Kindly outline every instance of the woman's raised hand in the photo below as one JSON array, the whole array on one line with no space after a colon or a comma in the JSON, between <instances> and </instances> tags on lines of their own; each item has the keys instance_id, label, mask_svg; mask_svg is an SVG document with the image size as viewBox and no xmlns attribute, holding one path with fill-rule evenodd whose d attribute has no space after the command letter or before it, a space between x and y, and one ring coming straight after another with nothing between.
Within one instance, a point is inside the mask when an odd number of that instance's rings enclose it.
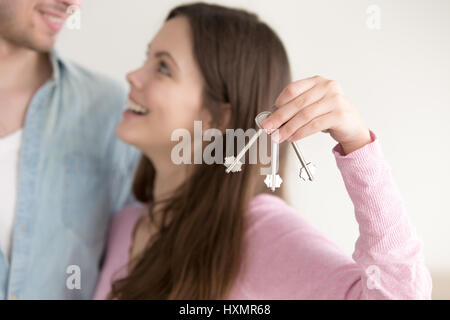
<instances>
[{"instance_id":1,"label":"woman's raised hand","mask_svg":"<svg viewBox=\"0 0 450 320\"><path fill-rule=\"evenodd\" d=\"M345 153L348 154L372 141L369 130L355 107L347 97L343 95L340 85L336 81L327 79L320 76L315 76L290 83L282 92L275 102L276 109L262 124L263 128L272 133L272 139L279 143L286 140L295 141L311 135L321 131L329 133L333 139L340 143Z\"/></svg>"}]
</instances>

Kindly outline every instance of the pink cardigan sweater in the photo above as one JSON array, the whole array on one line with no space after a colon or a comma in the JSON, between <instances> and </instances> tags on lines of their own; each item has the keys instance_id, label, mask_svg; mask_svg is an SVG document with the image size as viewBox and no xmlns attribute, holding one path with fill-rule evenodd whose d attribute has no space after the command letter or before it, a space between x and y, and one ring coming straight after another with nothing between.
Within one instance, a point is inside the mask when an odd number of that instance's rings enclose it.
<instances>
[{"instance_id":1,"label":"pink cardigan sweater","mask_svg":"<svg viewBox=\"0 0 450 320\"><path fill-rule=\"evenodd\" d=\"M279 198L267 193L258 194L252 199L247 215L244 256L238 276L227 299L431 299L432 281L424 262L423 245L410 221L401 196L393 180L390 167L383 157L379 142L371 130L372 142L344 156L341 145L337 144L332 150L354 208L355 217L359 225L360 234L351 258L335 244L329 240L300 215L296 210ZM144 206L130 206L115 215L110 229L105 260L94 297L96 299L105 299L110 290L112 281L125 276L134 225L138 219L146 210Z\"/></svg>"}]
</instances>

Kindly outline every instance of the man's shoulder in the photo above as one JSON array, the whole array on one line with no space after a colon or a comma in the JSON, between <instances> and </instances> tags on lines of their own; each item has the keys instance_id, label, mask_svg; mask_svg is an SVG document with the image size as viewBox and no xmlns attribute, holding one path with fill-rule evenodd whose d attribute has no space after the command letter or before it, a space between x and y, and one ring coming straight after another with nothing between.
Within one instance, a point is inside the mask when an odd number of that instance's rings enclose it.
<instances>
[{"instance_id":1,"label":"man's shoulder","mask_svg":"<svg viewBox=\"0 0 450 320\"><path fill-rule=\"evenodd\" d=\"M126 86L122 83L100 72L89 69L76 62L66 59L59 58L60 70L60 76L63 83L76 90L78 95L84 95L90 98L100 98L105 99L108 101L114 101L118 102L119 98L122 106L126 95Z\"/></svg>"}]
</instances>

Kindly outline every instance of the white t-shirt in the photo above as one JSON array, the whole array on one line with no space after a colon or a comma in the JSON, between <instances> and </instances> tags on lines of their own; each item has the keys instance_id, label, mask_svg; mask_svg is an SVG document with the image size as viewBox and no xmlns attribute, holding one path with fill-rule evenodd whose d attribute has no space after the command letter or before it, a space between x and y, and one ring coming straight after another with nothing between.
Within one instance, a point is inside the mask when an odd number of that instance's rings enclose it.
<instances>
[{"instance_id":1,"label":"white t-shirt","mask_svg":"<svg viewBox=\"0 0 450 320\"><path fill-rule=\"evenodd\" d=\"M19 158L22 139L23 128L7 136L0 139L0 248L8 261L10 260L11 243L14 224L14 219L16 210L17 188L19 164Z\"/></svg>"}]
</instances>

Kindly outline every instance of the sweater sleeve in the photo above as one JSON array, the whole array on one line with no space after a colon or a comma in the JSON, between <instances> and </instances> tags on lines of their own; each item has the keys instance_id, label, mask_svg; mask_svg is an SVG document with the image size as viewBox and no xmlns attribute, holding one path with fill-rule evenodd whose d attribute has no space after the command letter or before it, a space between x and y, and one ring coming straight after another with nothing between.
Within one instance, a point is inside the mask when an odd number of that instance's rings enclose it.
<instances>
[{"instance_id":1,"label":"sweater sleeve","mask_svg":"<svg viewBox=\"0 0 450 320\"><path fill-rule=\"evenodd\" d=\"M425 299L431 299L432 280L424 262L423 245L409 219L404 204L391 175L390 168L384 159L377 138L371 130L372 142L344 156L341 144L336 145L332 150L346 187L354 206L355 217L359 225L359 233L354 252L351 257L338 246L327 238L292 207L276 196L262 193L253 203L250 213L246 239L247 243L241 274L232 293L232 297L255 299Z\"/></svg>"},{"instance_id":2,"label":"sweater sleeve","mask_svg":"<svg viewBox=\"0 0 450 320\"><path fill-rule=\"evenodd\" d=\"M337 165L344 180L345 186L354 206L355 217L359 226L359 234L352 257L358 267L361 279L355 288L349 289L348 298L375 299L431 299L432 282L431 277L425 265L423 251L423 244L409 218L401 195L393 179L390 166L385 160L376 135L370 130L372 142L345 156L341 145L337 144L333 149Z\"/></svg>"}]
</instances>

